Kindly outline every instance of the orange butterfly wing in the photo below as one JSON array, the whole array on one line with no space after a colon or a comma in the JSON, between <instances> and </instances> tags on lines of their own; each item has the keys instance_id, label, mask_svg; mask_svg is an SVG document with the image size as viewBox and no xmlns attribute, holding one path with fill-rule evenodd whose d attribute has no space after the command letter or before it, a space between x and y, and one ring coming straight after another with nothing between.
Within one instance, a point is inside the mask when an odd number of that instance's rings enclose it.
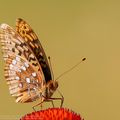
<instances>
[{"instance_id":1,"label":"orange butterfly wing","mask_svg":"<svg viewBox=\"0 0 120 120\"><path fill-rule=\"evenodd\" d=\"M50 69L46 55L38 38L32 29L23 19L19 18L18 18L16 22L16 30L26 42L31 49L34 53L40 64L43 71L45 77L46 83L51 80L52 80L51 72Z\"/></svg>"},{"instance_id":2,"label":"orange butterfly wing","mask_svg":"<svg viewBox=\"0 0 120 120\"><path fill-rule=\"evenodd\" d=\"M23 102L21 103L27 102L31 102L39 98L43 99L42 98L42 94L44 94L45 89L44 89L46 84L43 72L41 66L38 61L31 49L26 43L20 35L14 30L9 26L6 24L1 24L0 29L0 40L2 48L3 55L5 62L5 76L7 83L9 86L9 88L10 94L16 98L16 102Z\"/></svg>"}]
</instances>

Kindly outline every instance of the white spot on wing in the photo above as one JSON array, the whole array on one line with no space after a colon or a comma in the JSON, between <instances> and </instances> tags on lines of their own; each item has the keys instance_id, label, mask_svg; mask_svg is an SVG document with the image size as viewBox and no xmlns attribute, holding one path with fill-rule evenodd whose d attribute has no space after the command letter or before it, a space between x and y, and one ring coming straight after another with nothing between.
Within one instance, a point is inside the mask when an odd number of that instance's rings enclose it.
<instances>
[{"instance_id":1,"label":"white spot on wing","mask_svg":"<svg viewBox=\"0 0 120 120\"><path fill-rule=\"evenodd\" d=\"M11 71L14 67L11 63L10 66Z\"/></svg>"},{"instance_id":2,"label":"white spot on wing","mask_svg":"<svg viewBox=\"0 0 120 120\"><path fill-rule=\"evenodd\" d=\"M22 83L19 83L19 87L22 88L23 87Z\"/></svg>"},{"instance_id":3,"label":"white spot on wing","mask_svg":"<svg viewBox=\"0 0 120 120\"><path fill-rule=\"evenodd\" d=\"M25 71L26 71L26 67L24 66L22 66L21 69Z\"/></svg>"},{"instance_id":4,"label":"white spot on wing","mask_svg":"<svg viewBox=\"0 0 120 120\"><path fill-rule=\"evenodd\" d=\"M26 82L29 83L30 83L30 78L26 78Z\"/></svg>"},{"instance_id":5,"label":"white spot on wing","mask_svg":"<svg viewBox=\"0 0 120 120\"><path fill-rule=\"evenodd\" d=\"M29 64L26 62L24 63L26 67L29 67Z\"/></svg>"},{"instance_id":6,"label":"white spot on wing","mask_svg":"<svg viewBox=\"0 0 120 120\"><path fill-rule=\"evenodd\" d=\"M19 61L20 61L20 59L17 55L16 60Z\"/></svg>"},{"instance_id":7,"label":"white spot on wing","mask_svg":"<svg viewBox=\"0 0 120 120\"><path fill-rule=\"evenodd\" d=\"M40 55L43 56L43 53L41 52L40 51Z\"/></svg>"},{"instance_id":8,"label":"white spot on wing","mask_svg":"<svg viewBox=\"0 0 120 120\"><path fill-rule=\"evenodd\" d=\"M17 80L21 80L20 79L17 75L15 79Z\"/></svg>"},{"instance_id":9,"label":"white spot on wing","mask_svg":"<svg viewBox=\"0 0 120 120\"><path fill-rule=\"evenodd\" d=\"M33 72L32 75L34 77L36 77L36 72Z\"/></svg>"},{"instance_id":10,"label":"white spot on wing","mask_svg":"<svg viewBox=\"0 0 120 120\"><path fill-rule=\"evenodd\" d=\"M8 25L4 23L0 25L1 28L5 29L9 26Z\"/></svg>"},{"instance_id":11,"label":"white spot on wing","mask_svg":"<svg viewBox=\"0 0 120 120\"><path fill-rule=\"evenodd\" d=\"M12 64L14 65L18 62L16 60L12 60Z\"/></svg>"},{"instance_id":12,"label":"white spot on wing","mask_svg":"<svg viewBox=\"0 0 120 120\"><path fill-rule=\"evenodd\" d=\"M21 72L20 68L19 70L18 68L18 72Z\"/></svg>"},{"instance_id":13,"label":"white spot on wing","mask_svg":"<svg viewBox=\"0 0 120 120\"><path fill-rule=\"evenodd\" d=\"M35 88L33 88L36 93L37 89L34 87Z\"/></svg>"}]
</instances>

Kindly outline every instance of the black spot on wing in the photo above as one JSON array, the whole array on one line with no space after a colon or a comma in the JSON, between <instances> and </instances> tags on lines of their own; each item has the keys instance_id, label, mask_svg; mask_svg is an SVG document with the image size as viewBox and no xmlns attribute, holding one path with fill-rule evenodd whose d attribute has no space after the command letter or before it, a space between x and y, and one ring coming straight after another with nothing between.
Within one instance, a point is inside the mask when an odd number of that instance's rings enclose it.
<instances>
[{"instance_id":1,"label":"black spot on wing","mask_svg":"<svg viewBox=\"0 0 120 120\"><path fill-rule=\"evenodd\" d=\"M48 66L46 61L44 57L42 55L38 54L38 60L42 68L45 78L46 82L50 81L52 78L51 79L51 74L49 66Z\"/></svg>"},{"instance_id":2,"label":"black spot on wing","mask_svg":"<svg viewBox=\"0 0 120 120\"><path fill-rule=\"evenodd\" d=\"M20 57L22 54L22 52L20 50L18 54Z\"/></svg>"},{"instance_id":3,"label":"black spot on wing","mask_svg":"<svg viewBox=\"0 0 120 120\"><path fill-rule=\"evenodd\" d=\"M26 46L26 43L21 43L20 45L21 47Z\"/></svg>"},{"instance_id":4,"label":"black spot on wing","mask_svg":"<svg viewBox=\"0 0 120 120\"><path fill-rule=\"evenodd\" d=\"M15 48L12 48L12 52L15 52Z\"/></svg>"},{"instance_id":5,"label":"black spot on wing","mask_svg":"<svg viewBox=\"0 0 120 120\"><path fill-rule=\"evenodd\" d=\"M45 77L46 83L52 79L50 70L46 56L44 51L39 40L37 39L32 40L34 41L28 41L28 43L33 42L31 43L35 45L36 44L37 46L38 47L35 46L34 49L31 45L30 47L32 51L33 51L35 55L38 60L38 61L40 64L43 71ZM34 62L34 58L30 58L30 62L32 59ZM43 54L40 54L41 53Z\"/></svg>"},{"instance_id":6,"label":"black spot on wing","mask_svg":"<svg viewBox=\"0 0 120 120\"><path fill-rule=\"evenodd\" d=\"M36 61L36 59L31 57L29 57L28 61L31 62L32 61Z\"/></svg>"},{"instance_id":7,"label":"black spot on wing","mask_svg":"<svg viewBox=\"0 0 120 120\"><path fill-rule=\"evenodd\" d=\"M38 66L38 63L32 63L32 65L37 66Z\"/></svg>"}]
</instances>

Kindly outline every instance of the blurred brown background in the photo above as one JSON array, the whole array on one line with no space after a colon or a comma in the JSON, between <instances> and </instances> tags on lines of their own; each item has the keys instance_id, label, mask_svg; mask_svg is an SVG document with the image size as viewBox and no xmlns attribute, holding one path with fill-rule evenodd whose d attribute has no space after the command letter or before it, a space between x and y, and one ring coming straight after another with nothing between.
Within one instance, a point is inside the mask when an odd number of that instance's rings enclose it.
<instances>
[{"instance_id":1,"label":"blurred brown background","mask_svg":"<svg viewBox=\"0 0 120 120\"><path fill-rule=\"evenodd\" d=\"M79 0L35 0L19 0L21 1L13 0L12 1L6 0L0 0L0 23L6 23L14 27L15 27L15 20L19 17L25 19L32 27L40 39L43 46L45 50L47 55L50 55L55 76L56 77L80 61L82 57L86 57L88 59L78 67L63 77L59 79L59 89L65 97L64 107L70 108L75 111L79 113L87 120L120 120L120 55L120 1L112 0L85 0L87 1ZM27 104L16 104L14 98L9 94L8 87L5 80L3 76L3 67L4 63L1 57L0 60L0 119L7 118L16 118L16 119L25 114L32 111L32 106L40 101L37 101L33 103ZM45 103L44 106L47 107L51 107L51 103ZM53 95L55 97L59 96L57 92ZM59 106L59 102L56 102L56 106Z\"/></svg>"}]
</instances>

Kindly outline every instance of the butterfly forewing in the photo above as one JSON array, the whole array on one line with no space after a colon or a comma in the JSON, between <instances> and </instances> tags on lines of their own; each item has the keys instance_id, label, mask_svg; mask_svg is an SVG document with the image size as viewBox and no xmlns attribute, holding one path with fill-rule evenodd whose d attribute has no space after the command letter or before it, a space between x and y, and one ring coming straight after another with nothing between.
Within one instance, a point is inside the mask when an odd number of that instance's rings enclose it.
<instances>
[{"instance_id":1,"label":"butterfly forewing","mask_svg":"<svg viewBox=\"0 0 120 120\"><path fill-rule=\"evenodd\" d=\"M34 32L31 28L23 19L19 18L18 20L17 18L16 25L16 30L22 37L26 42L31 49L34 53L39 62L41 66L45 77L46 83L52 79L51 77L51 73L50 68L48 63L47 58L40 42L38 38Z\"/></svg>"},{"instance_id":2,"label":"butterfly forewing","mask_svg":"<svg viewBox=\"0 0 120 120\"><path fill-rule=\"evenodd\" d=\"M5 62L5 77L9 86L10 93L11 95L16 97L16 102L31 102L41 97L41 94L45 93L41 90L44 88L45 80L44 75L42 71L42 69L39 63L29 45L27 44L26 43L21 36L9 26L6 24L2 24L0 27L0 40L2 48L2 50Z\"/></svg>"}]
</instances>

